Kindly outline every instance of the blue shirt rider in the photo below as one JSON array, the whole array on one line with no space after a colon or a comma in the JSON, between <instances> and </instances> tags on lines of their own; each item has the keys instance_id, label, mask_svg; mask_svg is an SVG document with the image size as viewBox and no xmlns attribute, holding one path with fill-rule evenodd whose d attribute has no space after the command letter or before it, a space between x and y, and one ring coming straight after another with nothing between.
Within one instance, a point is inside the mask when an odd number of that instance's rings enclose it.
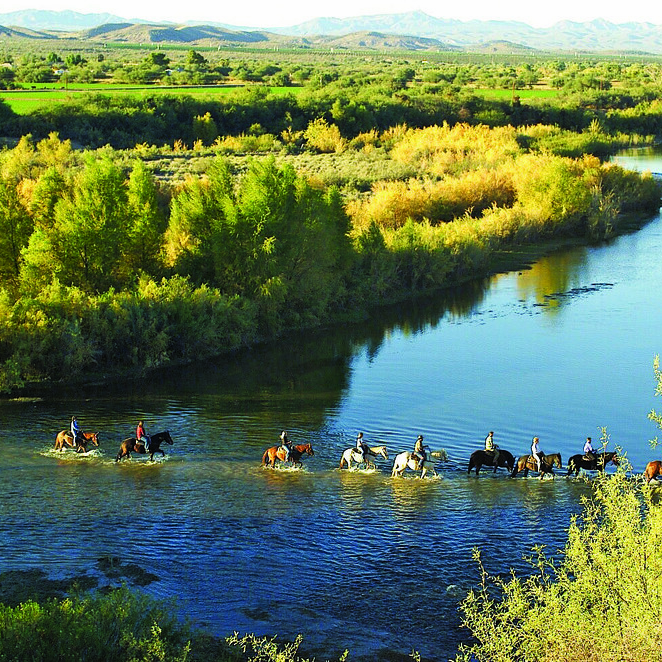
<instances>
[{"instance_id":1,"label":"blue shirt rider","mask_svg":"<svg viewBox=\"0 0 662 662\"><path fill-rule=\"evenodd\" d=\"M78 424L76 417L72 416L70 427L70 431L73 438L73 446L77 448L80 439L81 429Z\"/></svg>"}]
</instances>

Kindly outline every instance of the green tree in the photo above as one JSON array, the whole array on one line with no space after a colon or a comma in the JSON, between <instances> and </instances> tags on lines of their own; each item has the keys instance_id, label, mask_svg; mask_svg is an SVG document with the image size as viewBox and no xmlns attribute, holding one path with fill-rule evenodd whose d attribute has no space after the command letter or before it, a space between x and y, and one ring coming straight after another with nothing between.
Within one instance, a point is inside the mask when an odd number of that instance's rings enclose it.
<instances>
[{"instance_id":1,"label":"green tree","mask_svg":"<svg viewBox=\"0 0 662 662\"><path fill-rule=\"evenodd\" d=\"M27 245L34 226L30 215L21 200L15 182L0 177L0 284L4 287L13 287L17 284L20 272L21 252Z\"/></svg>"},{"instance_id":2,"label":"green tree","mask_svg":"<svg viewBox=\"0 0 662 662\"><path fill-rule=\"evenodd\" d=\"M76 178L72 195L65 197L55 206L55 227L52 241L55 253L61 264L63 282L93 291L103 291L109 287L120 284L121 263L127 242L127 229L130 225L127 191L123 174L108 158L88 164Z\"/></svg>"},{"instance_id":3,"label":"green tree","mask_svg":"<svg viewBox=\"0 0 662 662\"><path fill-rule=\"evenodd\" d=\"M148 170L143 161L135 161L130 174L128 184L128 205L131 223L128 233L127 242L127 248L124 258L129 274L141 271L154 275L160 270L160 253L165 227L165 219L159 206L158 190L154 178Z\"/></svg>"},{"instance_id":4,"label":"green tree","mask_svg":"<svg viewBox=\"0 0 662 662\"><path fill-rule=\"evenodd\" d=\"M217 125L209 111L203 115L194 117L193 124L193 134L196 140L201 140L204 144L209 145L213 143L219 135Z\"/></svg>"}]
</instances>

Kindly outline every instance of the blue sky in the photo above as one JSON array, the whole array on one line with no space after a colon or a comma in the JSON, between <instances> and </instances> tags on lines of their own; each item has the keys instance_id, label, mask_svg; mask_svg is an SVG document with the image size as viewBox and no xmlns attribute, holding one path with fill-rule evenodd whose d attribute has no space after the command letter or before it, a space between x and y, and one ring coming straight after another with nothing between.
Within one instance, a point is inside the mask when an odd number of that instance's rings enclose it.
<instances>
[{"instance_id":1,"label":"blue sky","mask_svg":"<svg viewBox=\"0 0 662 662\"><path fill-rule=\"evenodd\" d=\"M433 0L419 0L418 5L413 5L410 0L336 0L330 3L303 2L296 0L239 2L199 3L190 4L180 1L142 0L138 2L127 0L116 0L111 3L100 0L4 0L0 5L0 13L29 9L70 10L82 13L108 12L127 19L136 18L159 21L210 21L250 27L283 27L320 17L344 18L354 16L404 12L417 9L438 18L463 20L517 20L535 27L548 27L561 20L569 20L581 22L604 18L612 23L639 22L662 24L662 4L637 1L630 3L609 3L586 0L582 2L563 0L552 2L532 2L528 0L503 0L499 3L485 0L463 3L443 3Z\"/></svg>"}]
</instances>

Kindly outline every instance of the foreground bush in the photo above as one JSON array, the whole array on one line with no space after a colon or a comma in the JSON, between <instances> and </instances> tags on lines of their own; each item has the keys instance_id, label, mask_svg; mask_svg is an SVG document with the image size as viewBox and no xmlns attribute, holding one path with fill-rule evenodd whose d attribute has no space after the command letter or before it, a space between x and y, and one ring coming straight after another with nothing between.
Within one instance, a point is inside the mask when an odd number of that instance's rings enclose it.
<instances>
[{"instance_id":1,"label":"foreground bush","mask_svg":"<svg viewBox=\"0 0 662 662\"><path fill-rule=\"evenodd\" d=\"M464 625L470 629L477 643L463 648L456 662L579 661L610 662L614 660L647 661L660 659L659 638L662 633L662 586L659 580L662 570L662 510L647 488L641 489L641 483L628 477L622 465L615 475L596 480L593 498L585 499L583 513L571 522L566 547L558 560L546 557L540 548L531 562L534 574L525 579L512 576L506 578L489 576L481 565L483 581L479 589L472 591L463 603ZM480 553L474 554L480 564Z\"/></svg>"},{"instance_id":2,"label":"foreground bush","mask_svg":"<svg viewBox=\"0 0 662 662\"><path fill-rule=\"evenodd\" d=\"M166 606L123 588L106 595L91 595L60 600L53 599L41 604L31 601L12 607L0 604L0 660L37 660L47 662L79 661L83 660L116 662L146 660L157 662L182 662L188 658L190 646L190 634L187 628L178 623Z\"/></svg>"}]
</instances>

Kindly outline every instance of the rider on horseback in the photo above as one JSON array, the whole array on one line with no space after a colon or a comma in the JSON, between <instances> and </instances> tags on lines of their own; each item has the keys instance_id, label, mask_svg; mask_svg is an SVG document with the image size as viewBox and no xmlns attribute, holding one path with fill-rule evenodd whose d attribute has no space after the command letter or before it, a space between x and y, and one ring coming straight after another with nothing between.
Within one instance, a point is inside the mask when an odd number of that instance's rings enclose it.
<instances>
[{"instance_id":1,"label":"rider on horseback","mask_svg":"<svg viewBox=\"0 0 662 662\"><path fill-rule=\"evenodd\" d=\"M79 440L82 444L83 440L81 437L81 429L78 424L76 417L72 416L70 427L71 434L73 438L73 446L78 448Z\"/></svg>"},{"instance_id":2,"label":"rider on horseback","mask_svg":"<svg viewBox=\"0 0 662 662\"><path fill-rule=\"evenodd\" d=\"M490 431L485 439L485 451L490 452L494 454L493 459L493 466L498 468L498 460L500 453L499 447L494 442L493 438L494 432Z\"/></svg>"},{"instance_id":3,"label":"rider on horseback","mask_svg":"<svg viewBox=\"0 0 662 662\"><path fill-rule=\"evenodd\" d=\"M419 435L417 438L412 456L416 464L416 470L419 470L427 459L426 446L423 445L423 436Z\"/></svg>"},{"instance_id":4,"label":"rider on horseback","mask_svg":"<svg viewBox=\"0 0 662 662\"><path fill-rule=\"evenodd\" d=\"M137 442L143 444L145 447L145 451L149 452L150 437L148 436L144 427L144 423L141 419L138 423L136 430L136 438Z\"/></svg>"},{"instance_id":5,"label":"rider on horseback","mask_svg":"<svg viewBox=\"0 0 662 662\"><path fill-rule=\"evenodd\" d=\"M291 447L291 442L288 437L287 432L283 430L280 435L281 443L281 448L284 452L285 455L284 462L287 462L289 459Z\"/></svg>"},{"instance_id":6,"label":"rider on horseback","mask_svg":"<svg viewBox=\"0 0 662 662\"><path fill-rule=\"evenodd\" d=\"M541 464L544 453L540 450L539 441L539 437L533 437L531 447L531 453L533 458L536 463L538 472L541 473Z\"/></svg>"},{"instance_id":7,"label":"rider on horseback","mask_svg":"<svg viewBox=\"0 0 662 662\"><path fill-rule=\"evenodd\" d=\"M587 437L583 449L585 459L589 460L595 460L597 456L595 451L592 446L592 441L591 437Z\"/></svg>"},{"instance_id":8,"label":"rider on horseback","mask_svg":"<svg viewBox=\"0 0 662 662\"><path fill-rule=\"evenodd\" d=\"M365 442L363 438L363 433L359 432L357 436L356 443L356 448L357 452L361 454L361 462L365 464L367 455L369 451L369 447Z\"/></svg>"}]
</instances>

